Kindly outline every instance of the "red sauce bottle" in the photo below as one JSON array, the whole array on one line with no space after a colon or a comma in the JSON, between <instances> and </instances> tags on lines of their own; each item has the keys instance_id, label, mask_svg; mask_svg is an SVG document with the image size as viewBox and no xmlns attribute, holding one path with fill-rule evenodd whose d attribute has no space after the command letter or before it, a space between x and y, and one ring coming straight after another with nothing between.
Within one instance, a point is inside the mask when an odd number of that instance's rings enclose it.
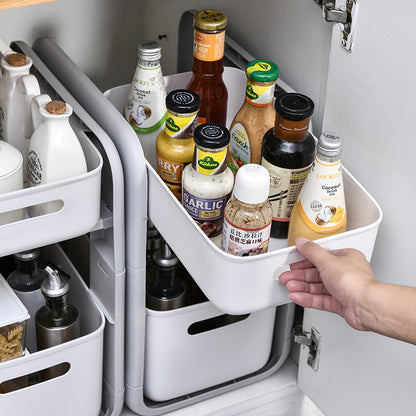
<instances>
[{"instance_id":1,"label":"red sauce bottle","mask_svg":"<svg viewBox=\"0 0 416 416\"><path fill-rule=\"evenodd\" d=\"M222 77L223 69L224 46L225 38L225 31L227 20L226 16L221 12L214 10L204 10L197 13L194 18L194 56L193 60L192 77L186 88L198 94L201 99L201 107L198 116L198 123L216 123L226 125L228 93Z\"/></svg>"}]
</instances>

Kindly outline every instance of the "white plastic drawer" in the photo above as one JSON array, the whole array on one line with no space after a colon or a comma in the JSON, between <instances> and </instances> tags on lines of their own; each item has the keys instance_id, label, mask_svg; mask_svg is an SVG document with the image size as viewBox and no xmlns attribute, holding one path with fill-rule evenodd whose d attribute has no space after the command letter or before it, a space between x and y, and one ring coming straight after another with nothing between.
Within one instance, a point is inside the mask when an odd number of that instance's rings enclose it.
<instances>
[{"instance_id":1,"label":"white plastic drawer","mask_svg":"<svg viewBox=\"0 0 416 416\"><path fill-rule=\"evenodd\" d=\"M149 187L148 206L150 219L172 248L209 300L219 309L229 314L243 314L290 302L286 288L277 281L281 272L288 268L289 264L301 259L294 247L287 247L287 239L271 239L269 252L258 256L240 258L223 252L219 247L219 239L210 240L195 223L159 177L153 167L147 163ZM328 249L352 247L359 249L369 258L371 257L379 225L383 215L378 204L345 168L343 173L348 215L348 230L344 233L319 240L319 244ZM246 83L246 76L242 70L226 67L224 71L224 79L229 92L227 126L231 124L233 118L243 102ZM113 88L105 93L116 108L121 109L128 91L129 85ZM177 88L185 88L191 73L185 73L165 77L167 92Z\"/></svg>"}]
</instances>

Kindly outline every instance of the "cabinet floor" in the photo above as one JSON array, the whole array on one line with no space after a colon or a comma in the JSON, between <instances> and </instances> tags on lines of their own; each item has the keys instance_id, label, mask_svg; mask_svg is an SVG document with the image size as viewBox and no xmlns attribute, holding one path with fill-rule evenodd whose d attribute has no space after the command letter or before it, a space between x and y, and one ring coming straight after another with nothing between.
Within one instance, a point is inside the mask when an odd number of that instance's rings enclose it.
<instances>
[{"instance_id":1,"label":"cabinet floor","mask_svg":"<svg viewBox=\"0 0 416 416\"><path fill-rule=\"evenodd\" d=\"M297 387L297 367L289 358L286 363L275 373L268 378L238 389L165 414L167 416L325 416L303 392ZM137 416L137 414L125 407L120 416Z\"/></svg>"}]
</instances>

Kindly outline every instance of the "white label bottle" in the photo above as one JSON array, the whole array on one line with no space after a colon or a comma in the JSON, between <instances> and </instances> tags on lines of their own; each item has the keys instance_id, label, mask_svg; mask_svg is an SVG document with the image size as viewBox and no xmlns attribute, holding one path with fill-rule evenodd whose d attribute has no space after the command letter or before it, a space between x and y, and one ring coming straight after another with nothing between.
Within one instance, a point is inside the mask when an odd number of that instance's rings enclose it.
<instances>
[{"instance_id":1,"label":"white label bottle","mask_svg":"<svg viewBox=\"0 0 416 416\"><path fill-rule=\"evenodd\" d=\"M77 136L69 123L69 118L73 111L71 106L61 101L52 101L48 95L44 94L37 97L32 101L33 118L35 129L30 141L28 157L28 186L36 186L61 180L87 173L87 166L85 157ZM28 208L29 216L37 216L56 212L62 208L64 203L60 200L56 200L33 206Z\"/></svg>"},{"instance_id":2,"label":"white label bottle","mask_svg":"<svg viewBox=\"0 0 416 416\"><path fill-rule=\"evenodd\" d=\"M160 62L161 54L161 46L156 42L152 41L148 41L139 44L138 49L138 63L135 72L123 111L124 116L138 135L145 157L153 167L156 167L156 139L159 133L163 130L166 117L166 89L164 83Z\"/></svg>"},{"instance_id":3,"label":"white label bottle","mask_svg":"<svg viewBox=\"0 0 416 416\"><path fill-rule=\"evenodd\" d=\"M342 174L341 160L342 140L340 136L329 133L323 133L318 140L316 156L299 196L290 218L288 236L288 246L294 245L296 238L302 236L312 240L321 238L346 231L347 223L347 215Z\"/></svg>"},{"instance_id":4,"label":"white label bottle","mask_svg":"<svg viewBox=\"0 0 416 416\"><path fill-rule=\"evenodd\" d=\"M23 176L26 178L27 157L29 144L29 140L33 132L33 125L30 106L32 99L40 94L39 83L34 75L28 74L33 62L30 58L21 53L10 53L0 59L0 66L2 74L0 78L0 138L14 146L22 153L23 159Z\"/></svg>"}]
</instances>

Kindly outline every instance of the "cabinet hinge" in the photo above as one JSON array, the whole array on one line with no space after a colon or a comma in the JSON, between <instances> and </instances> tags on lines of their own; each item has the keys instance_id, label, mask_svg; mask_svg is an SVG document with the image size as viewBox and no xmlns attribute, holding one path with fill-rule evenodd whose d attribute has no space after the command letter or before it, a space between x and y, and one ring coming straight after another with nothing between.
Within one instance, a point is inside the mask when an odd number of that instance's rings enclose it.
<instances>
[{"instance_id":1,"label":"cabinet hinge","mask_svg":"<svg viewBox=\"0 0 416 416\"><path fill-rule=\"evenodd\" d=\"M310 332L303 331L301 326L299 325L293 328L292 334L292 338L294 342L300 344L300 345L309 349L307 360L308 365L311 366L314 371L318 371L321 340L321 336L315 328L311 328Z\"/></svg>"},{"instance_id":2,"label":"cabinet hinge","mask_svg":"<svg viewBox=\"0 0 416 416\"><path fill-rule=\"evenodd\" d=\"M343 48L350 52L353 46L353 37L355 29L356 17L358 7L357 0L342 0L346 2L342 7L336 8L335 0L313 0L323 9L323 16L326 21L332 23L337 23L341 30L342 35L341 44Z\"/></svg>"}]
</instances>

